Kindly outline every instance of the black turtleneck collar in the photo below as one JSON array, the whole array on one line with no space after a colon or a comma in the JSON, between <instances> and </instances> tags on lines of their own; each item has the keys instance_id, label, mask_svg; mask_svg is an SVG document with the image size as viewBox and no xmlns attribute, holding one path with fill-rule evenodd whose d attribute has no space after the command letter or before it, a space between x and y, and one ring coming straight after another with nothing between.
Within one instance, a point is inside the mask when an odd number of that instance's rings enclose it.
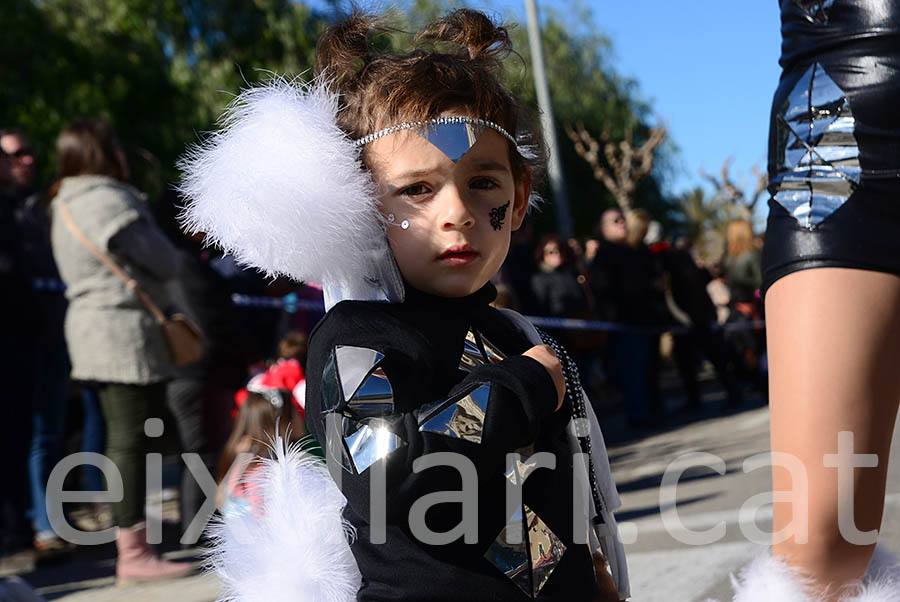
<instances>
[{"instance_id":1,"label":"black turtleneck collar","mask_svg":"<svg viewBox=\"0 0 900 602\"><path fill-rule=\"evenodd\" d=\"M410 309L425 310L431 309L443 312L468 313L488 305L496 299L497 293L496 287L489 281L481 288L475 292L463 297L443 297L423 292L406 284L404 305Z\"/></svg>"}]
</instances>

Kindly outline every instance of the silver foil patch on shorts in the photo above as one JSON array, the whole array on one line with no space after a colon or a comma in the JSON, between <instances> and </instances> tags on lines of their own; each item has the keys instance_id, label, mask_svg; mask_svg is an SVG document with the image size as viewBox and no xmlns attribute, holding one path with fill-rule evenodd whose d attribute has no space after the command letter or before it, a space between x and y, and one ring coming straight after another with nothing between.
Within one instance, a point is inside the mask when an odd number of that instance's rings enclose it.
<instances>
[{"instance_id":1,"label":"silver foil patch on shorts","mask_svg":"<svg viewBox=\"0 0 900 602\"><path fill-rule=\"evenodd\" d=\"M805 14L808 20L815 23L824 25L828 23L829 11L834 4L834 0L793 0L795 5L799 7Z\"/></svg>"},{"instance_id":2,"label":"silver foil patch on shorts","mask_svg":"<svg viewBox=\"0 0 900 602\"><path fill-rule=\"evenodd\" d=\"M838 86L819 63L815 63L804 73L776 113L776 173L771 186L775 200L782 206L804 227L813 229L845 203L860 182L859 148L854 135L855 119L849 101Z\"/></svg>"}]
</instances>

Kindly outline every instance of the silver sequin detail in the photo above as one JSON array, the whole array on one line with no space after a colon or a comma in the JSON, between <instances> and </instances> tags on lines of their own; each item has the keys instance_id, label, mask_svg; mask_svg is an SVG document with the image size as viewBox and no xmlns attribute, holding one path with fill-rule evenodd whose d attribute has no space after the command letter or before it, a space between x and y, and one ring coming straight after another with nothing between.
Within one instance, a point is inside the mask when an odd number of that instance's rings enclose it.
<instances>
[{"instance_id":1,"label":"silver sequin detail","mask_svg":"<svg viewBox=\"0 0 900 602\"><path fill-rule=\"evenodd\" d=\"M854 135L855 119L848 99L820 64L816 63L801 77L777 113L777 172L771 184L775 199L803 226L813 229L846 202L860 180L859 150Z\"/></svg>"},{"instance_id":2,"label":"silver sequin detail","mask_svg":"<svg viewBox=\"0 0 900 602\"><path fill-rule=\"evenodd\" d=\"M516 146L516 139L505 129L494 122L483 119L464 116L446 116L423 121L404 122L378 131L353 141L355 146L363 146L380 138L400 131L414 129L420 129L425 130L430 127L438 125L451 124L469 124L476 125L493 129L501 134Z\"/></svg>"}]
</instances>

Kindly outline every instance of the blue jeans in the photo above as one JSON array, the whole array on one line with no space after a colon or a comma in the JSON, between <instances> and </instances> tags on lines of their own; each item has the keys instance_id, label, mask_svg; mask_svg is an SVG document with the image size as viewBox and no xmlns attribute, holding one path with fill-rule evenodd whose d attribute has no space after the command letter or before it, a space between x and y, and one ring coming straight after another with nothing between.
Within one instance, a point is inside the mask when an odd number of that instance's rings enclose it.
<instances>
[{"instance_id":1,"label":"blue jeans","mask_svg":"<svg viewBox=\"0 0 900 602\"><path fill-rule=\"evenodd\" d=\"M630 423L640 424L650 419L652 410L650 398L649 377L653 336L638 332L615 332L610 335L608 349L611 356L610 360L614 381L619 387L624 399L626 414Z\"/></svg>"},{"instance_id":2,"label":"blue jeans","mask_svg":"<svg viewBox=\"0 0 900 602\"><path fill-rule=\"evenodd\" d=\"M46 534L52 532L46 509L46 486L51 471L62 456L65 431L67 408L68 376L70 367L65 345L52 345L41 349L35 355L35 375L33 392L32 438L28 461L29 480L31 492L31 507L29 515L35 527L36 532Z\"/></svg>"}]
</instances>

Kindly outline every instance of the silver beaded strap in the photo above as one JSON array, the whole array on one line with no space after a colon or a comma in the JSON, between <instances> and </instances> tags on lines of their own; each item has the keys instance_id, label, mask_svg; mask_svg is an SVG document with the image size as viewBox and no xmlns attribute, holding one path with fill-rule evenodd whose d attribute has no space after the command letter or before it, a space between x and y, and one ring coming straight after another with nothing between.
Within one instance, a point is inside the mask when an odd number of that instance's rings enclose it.
<instances>
[{"instance_id":1,"label":"silver beaded strap","mask_svg":"<svg viewBox=\"0 0 900 602\"><path fill-rule=\"evenodd\" d=\"M363 146L385 136L404 130L425 128L430 126L437 125L464 123L479 125L493 129L501 134L516 146L517 143L515 139L506 129L494 122L483 119L464 116L446 116L423 121L418 121L406 122L386 128L365 136L354 141L354 146Z\"/></svg>"},{"instance_id":2,"label":"silver beaded strap","mask_svg":"<svg viewBox=\"0 0 900 602\"><path fill-rule=\"evenodd\" d=\"M571 404L573 418L587 420L586 401L576 365L565 349L554 339L544 331L537 329L543 343L553 348L562 365L566 386L566 396ZM591 493L597 513L593 520L596 525L605 523L604 514L608 507L599 487L594 467L591 441L589 431L580 434L576 428L576 435L583 453L587 455L588 461L588 473Z\"/></svg>"}]
</instances>

